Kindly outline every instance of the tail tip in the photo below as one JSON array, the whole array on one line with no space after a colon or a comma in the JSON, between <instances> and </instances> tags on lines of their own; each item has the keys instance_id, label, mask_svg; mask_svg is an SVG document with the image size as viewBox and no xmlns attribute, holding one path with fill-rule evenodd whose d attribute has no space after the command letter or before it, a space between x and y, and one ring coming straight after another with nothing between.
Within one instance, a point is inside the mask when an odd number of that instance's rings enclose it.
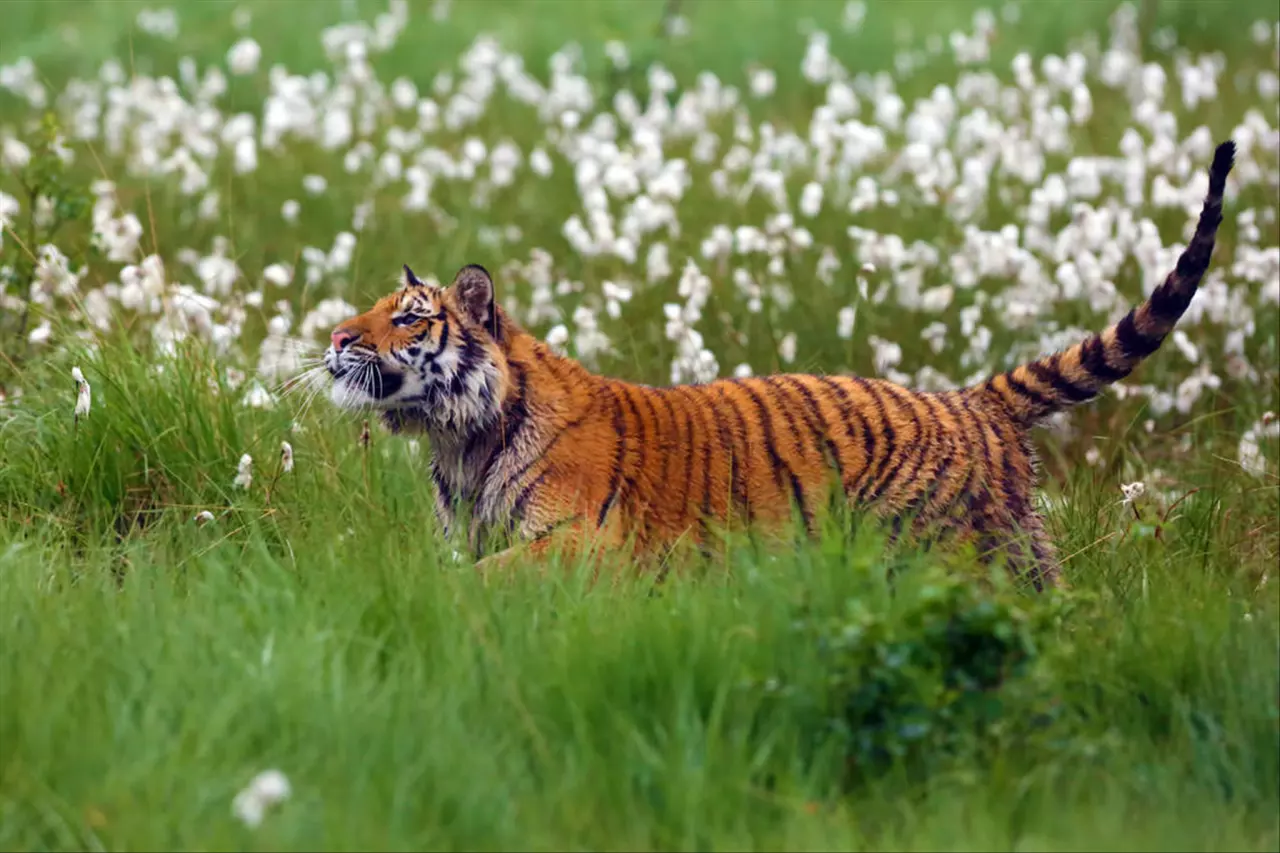
<instances>
[{"instance_id":1,"label":"tail tip","mask_svg":"<svg viewBox=\"0 0 1280 853\"><path fill-rule=\"evenodd\" d=\"M1234 165L1236 146L1233 140L1229 139L1218 145L1215 151L1210 171L1212 177L1223 182Z\"/></svg>"}]
</instances>

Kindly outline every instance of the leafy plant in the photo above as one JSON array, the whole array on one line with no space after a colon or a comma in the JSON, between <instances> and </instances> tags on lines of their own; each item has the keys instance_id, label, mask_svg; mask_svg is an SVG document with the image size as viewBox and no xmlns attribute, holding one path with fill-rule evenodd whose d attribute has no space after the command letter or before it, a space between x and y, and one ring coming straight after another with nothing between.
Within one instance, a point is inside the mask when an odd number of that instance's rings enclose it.
<instances>
[{"instance_id":1,"label":"leafy plant","mask_svg":"<svg viewBox=\"0 0 1280 853\"><path fill-rule=\"evenodd\" d=\"M764 682L764 692L793 711L806 710L813 722L813 743L836 741L845 764L847 784L853 785L899 766L911 772L930 769L937 760L966 749L981 749L1036 728L1042 729L1059 717L1060 706L1042 686L1046 646L1056 640L1050 635L1062 611L1062 599L1028 602L997 592L985 591L969 579L929 568L899 577L887 603L870 596L847 599L839 615L796 620L793 629L817 650L819 680L792 679L789 673L778 673Z\"/></svg>"}]
</instances>

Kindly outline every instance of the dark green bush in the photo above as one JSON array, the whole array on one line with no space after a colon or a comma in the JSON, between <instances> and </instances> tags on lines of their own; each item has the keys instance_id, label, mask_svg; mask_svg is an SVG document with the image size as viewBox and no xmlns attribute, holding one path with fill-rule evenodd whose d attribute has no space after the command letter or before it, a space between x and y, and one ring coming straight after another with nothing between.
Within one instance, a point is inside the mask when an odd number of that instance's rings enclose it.
<instances>
[{"instance_id":1,"label":"dark green bush","mask_svg":"<svg viewBox=\"0 0 1280 853\"><path fill-rule=\"evenodd\" d=\"M1026 600L1005 591L984 589L967 577L925 569L899 577L888 596L850 597L836 616L798 618L793 626L818 657L820 678L794 678L782 671L763 681L762 689L771 702L780 703L787 713L808 715L812 722L811 747L836 745L844 762L846 783L853 785L898 766L913 775L935 769L940 761L963 752L971 756L1010 746L1035 732L1044 732L1059 716L1060 704L1052 696L1045 674L1045 654L1060 608L1059 599Z\"/></svg>"}]
</instances>

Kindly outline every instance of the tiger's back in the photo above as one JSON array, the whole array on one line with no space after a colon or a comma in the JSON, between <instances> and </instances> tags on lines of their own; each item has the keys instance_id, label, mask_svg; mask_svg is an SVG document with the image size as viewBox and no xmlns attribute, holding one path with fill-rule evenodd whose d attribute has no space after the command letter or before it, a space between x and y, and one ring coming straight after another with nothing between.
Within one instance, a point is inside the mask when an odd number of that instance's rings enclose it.
<instances>
[{"instance_id":1,"label":"tiger's back","mask_svg":"<svg viewBox=\"0 0 1280 853\"><path fill-rule=\"evenodd\" d=\"M776 529L795 520L814 533L823 508L835 499L887 519L896 533L947 534L971 541L985 557L1002 550L1012 566L1039 587L1057 582L1059 569L1032 500L1036 465L1029 430L1055 412L1091 399L1155 352L1189 304L1210 261L1235 147L1228 140L1215 151L1206 198L1194 237L1163 284L1118 323L1066 350L1020 366L972 387L945 393L918 393L884 380L791 373L660 388L595 375L524 331L495 304L491 277L479 266L464 267L449 289L425 286L406 268L405 288L335 330L326 362L335 378L335 402L379 408L391 430L423 430L430 438L437 513L448 534L458 526L460 506L468 509L470 542L478 548L491 530L515 533L535 557L553 548L573 551L589 543L653 554L684 540L709 548L721 526Z\"/></svg>"},{"instance_id":2,"label":"tiger's back","mask_svg":"<svg viewBox=\"0 0 1280 853\"><path fill-rule=\"evenodd\" d=\"M474 507L474 530L501 524L536 544L568 531L574 540L593 530L608 547L628 546L640 552L662 550L682 540L709 550L724 529L777 530L794 521L813 534L834 497L923 531L978 536L980 548L995 545L991 535L1018 525L1035 530L1030 501L1034 467L1029 441L992 402L966 392L913 393L887 381L852 377L787 374L658 388L604 378L565 365L541 343L531 340L527 360L517 353L512 368L526 378L523 408L549 415L535 426L526 419L491 450L495 461L444 453L434 467L443 494L453 495L471 480L483 484ZM464 476L478 466L490 473Z\"/></svg>"}]
</instances>

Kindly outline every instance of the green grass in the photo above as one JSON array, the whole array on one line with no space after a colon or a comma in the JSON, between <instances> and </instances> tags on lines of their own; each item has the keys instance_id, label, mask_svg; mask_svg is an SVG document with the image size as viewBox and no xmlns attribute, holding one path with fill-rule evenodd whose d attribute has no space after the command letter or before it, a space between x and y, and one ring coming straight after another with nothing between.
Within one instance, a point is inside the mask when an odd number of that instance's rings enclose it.
<instances>
[{"instance_id":1,"label":"green grass","mask_svg":"<svg viewBox=\"0 0 1280 853\"><path fill-rule=\"evenodd\" d=\"M271 410L245 408L224 366L251 364L268 315L250 312L243 337L222 360L193 345L164 363L137 343L145 325L40 354L2 378L25 394L0 414L0 849L1134 849L1275 850L1280 844L1280 602L1275 595L1280 519L1276 440L1263 440L1268 472L1253 478L1234 461L1241 432L1279 401L1275 307L1260 308L1247 355L1262 372L1259 382L1226 381L1187 416L1169 413L1149 433L1141 402L1108 398L1073 414L1074 437L1042 436L1050 528L1065 560L1070 593L1036 598L976 575L966 555L890 551L865 528L779 553L740 544L711 566L654 587L643 578L592 586L573 570L485 586L439 537L421 450L375 429L363 448L360 421L288 396ZM598 74L603 38L626 39L637 60L662 59L687 83L705 68L740 86L749 61L779 68L779 96L758 110L801 129L822 93L800 81L797 21L807 16L833 31L833 53L854 70L888 68L899 20L921 34L967 24L977 3L872 2L863 34L837 34L842 3L688 0L689 40L669 43L654 36L660 4L456 0L449 20L435 25L417 4L411 34L375 64L384 80L407 74L423 89L484 29L541 73L551 53L575 39ZM295 145L246 179L217 171L223 215L203 224L169 184L133 181L109 158L101 167L120 184L121 204L157 224L147 238L189 280L174 254L225 234L249 276L312 245L327 248L369 190L330 154ZM554 252L560 274L588 283L640 272L571 255L559 227L579 205L561 159L553 183L521 182L484 209L471 208L466 185L441 185L434 198L459 221L453 232L397 212L395 192L374 193L375 214L340 296L359 305L380 294L402 261L440 276L481 255L492 270L540 245ZM230 3L180 3L182 36L167 45L133 28L138 3L6 3L0 63L29 55L53 84L114 57L147 73L172 72L182 53L217 62L234 39ZM748 359L758 372L778 368L776 338L787 329L802 334L801 369L871 371L869 333L902 341L905 369L954 362L962 346L934 355L918 338L929 318L891 306L861 318L854 344L836 339L832 317L850 294L813 285L805 300L763 319L746 316L727 277L718 277L705 329L725 370ZM936 692L930 650L959 614L1028 644L1029 660L997 691ZM1223 50L1232 70L1268 67L1273 55L1248 41L1248 23L1275 13L1263 3L1160 3L1158 17L1193 48ZM322 64L318 29L350 16L342 3L248 2L265 59L304 71ZM639 290L623 321L606 327L617 348L601 368L635 380L662 381L674 351L661 326L670 288ZM996 68L1022 48L1039 57L1106 23L1108 3L1046 3L1001 32ZM235 821L230 802L254 774L271 766L288 774L294 795L256 830ZM877 709L932 702L925 740L913 742L915 717L844 731L848 695L889 684ZM684 201L672 261L693 253L713 224L762 221L705 195ZM1226 134L1257 97L1232 88L1179 126ZM952 247L960 241L953 222L904 213L900 221L859 223ZM534 141L528 110L499 102L474 134ZM279 208L309 171L327 173L333 189L287 228ZM1144 367L1141 380L1173 388L1189 365L1169 346ZM858 730L879 746L911 744L896 763L847 762ZM817 242L843 247L851 216L827 213L811 226ZM1076 150L1112 152L1122 126L1098 121ZM479 228L515 222L525 234L514 247L485 248ZM230 103L252 109L266 86L265 73L232 83ZM93 384L93 412L76 424L72 364ZM941 60L902 86L921 95L955 72ZM1135 506L1121 506L1119 484L1141 478L1154 486ZM280 293L300 314L322 296L297 284ZM982 730L952 704L977 700L996 720ZM992 353L1006 353L1033 333L997 329ZM32 115L0 92L0 128ZM253 487L232 486L241 453L254 456ZM846 664L833 662L847 626L862 626ZM296 469L282 474L277 459L281 440L293 443ZM723 310L749 339L732 342L716 316ZM84 286L112 280L115 267L94 265ZM1221 329L1209 326L1195 340L1221 351ZM1167 211L1158 220L1169 242L1183 225ZM524 300L528 289L511 273L498 284ZM74 168L85 181L99 172L87 153ZM1238 205L1275 204L1256 186ZM1228 258L1236 237L1225 227L1217 259ZM1092 325L1099 319L1084 311L1060 324ZM1082 464L1088 446L1102 450L1102 465ZM1013 210L995 210L988 229L1013 219ZM1133 275L1116 286L1135 297L1141 288ZM798 294L813 271L795 270ZM77 45L56 36L73 23ZM889 651L922 655L909 666Z\"/></svg>"}]
</instances>

